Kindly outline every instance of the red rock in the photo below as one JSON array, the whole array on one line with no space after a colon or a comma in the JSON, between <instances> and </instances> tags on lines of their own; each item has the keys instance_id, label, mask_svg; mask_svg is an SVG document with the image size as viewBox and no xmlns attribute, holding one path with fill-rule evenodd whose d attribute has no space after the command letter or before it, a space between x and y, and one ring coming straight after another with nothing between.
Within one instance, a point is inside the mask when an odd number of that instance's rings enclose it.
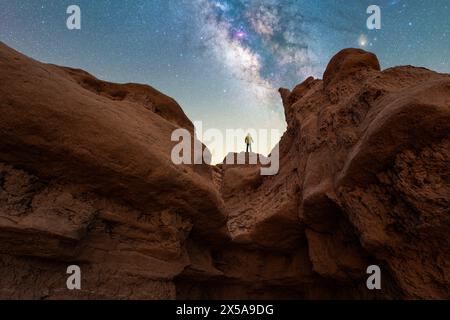
<instances>
[{"instance_id":1,"label":"red rock","mask_svg":"<svg viewBox=\"0 0 450 320\"><path fill-rule=\"evenodd\" d=\"M193 132L193 125L175 101L150 87L136 84L112 84L97 79L83 71L43 64L28 58L0 44L0 272L0 298L57 299L77 298L150 299L240 298L369 299L449 298L450 246L448 235L450 230L450 76L415 67L398 67L381 71L376 56L361 50L345 49L332 59L322 80L309 78L292 90L280 89L288 127L279 144L281 168L276 176L259 175L260 164L228 165L174 166L170 159L170 133L181 126ZM81 291L67 291L65 268L71 264L81 265L83 286ZM379 265L382 272L382 291L368 291L366 268L373 264Z\"/></svg>"},{"instance_id":2,"label":"red rock","mask_svg":"<svg viewBox=\"0 0 450 320\"><path fill-rule=\"evenodd\" d=\"M1 279L0 286L9 290L0 292L2 298L80 297L97 298L111 297L116 292L115 298L175 298L175 291L172 279L184 270L189 263L184 243L188 236L201 238L210 243L222 243L228 239L222 200L212 181L212 169L208 166L175 166L170 160L170 152L174 143L170 141L172 131L181 126L193 131L192 125L176 102L150 87L130 84L119 85L102 82L84 72L40 63L28 58L1 44L0 49L0 107L2 115L0 119L0 244L2 274L9 274ZM83 291L77 293L68 291L64 281L56 281L51 277L57 269L63 273L56 277L65 278L65 269L70 263L80 264L85 275ZM28 271L33 274L32 283L18 282ZM43 258L42 262L34 264L35 258ZM14 265L25 267L14 271Z\"/></svg>"},{"instance_id":3,"label":"red rock","mask_svg":"<svg viewBox=\"0 0 450 320\"><path fill-rule=\"evenodd\" d=\"M380 65L377 57L373 54L360 49L344 49L334 56L329 63L323 75L324 87L328 87L333 84L336 84L346 78L360 74L368 70L380 71Z\"/></svg>"}]
</instances>

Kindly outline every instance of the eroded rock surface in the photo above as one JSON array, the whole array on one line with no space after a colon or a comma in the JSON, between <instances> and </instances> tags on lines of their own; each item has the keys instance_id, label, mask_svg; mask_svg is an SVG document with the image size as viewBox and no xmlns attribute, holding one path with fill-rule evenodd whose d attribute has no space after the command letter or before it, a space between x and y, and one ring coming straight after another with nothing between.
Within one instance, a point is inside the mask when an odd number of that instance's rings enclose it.
<instances>
[{"instance_id":1,"label":"eroded rock surface","mask_svg":"<svg viewBox=\"0 0 450 320\"><path fill-rule=\"evenodd\" d=\"M361 50L345 49L332 59L322 80L310 78L292 90L280 89L288 127L279 144L281 168L276 176L260 176L260 164L232 165L174 165L170 158L174 143L170 139L173 129L184 128L193 133L192 123L174 100L148 86L132 84L112 84L97 79L83 71L38 63L0 43L0 294L0 298L56 299L80 298L101 299L289 298L314 299L341 298L380 299L403 298L449 298L450 270L450 76L409 66L381 70L376 56ZM73 263L82 268L82 291L69 291L66 287L66 267ZM374 263L382 269L382 291L369 291L366 286L366 268Z\"/></svg>"}]
</instances>

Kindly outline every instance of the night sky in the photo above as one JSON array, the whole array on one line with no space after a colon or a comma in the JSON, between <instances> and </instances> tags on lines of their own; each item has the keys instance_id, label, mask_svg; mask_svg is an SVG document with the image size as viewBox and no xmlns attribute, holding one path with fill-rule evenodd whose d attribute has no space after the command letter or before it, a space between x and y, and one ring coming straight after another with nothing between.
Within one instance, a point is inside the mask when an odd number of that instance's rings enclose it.
<instances>
[{"instance_id":1,"label":"night sky","mask_svg":"<svg viewBox=\"0 0 450 320\"><path fill-rule=\"evenodd\" d=\"M176 99L192 121L202 120L205 128L277 128L283 131L285 127L283 111L277 91L279 87L293 87L310 75L321 78L328 61L338 51L347 47L359 47L377 53L383 68L399 65L413 65L422 66L441 72L450 73L450 0L423 1L379 0L322 0L318 1L304 0L112 0L0 0L0 40L19 51L41 61L81 68L102 79L115 82L135 82L149 84ZM367 7L372 4L380 5L382 12L382 30L367 30ZM81 7L82 30L71 30L66 29L67 7L75 4ZM257 150L264 154L270 149L268 145L266 150Z\"/></svg>"}]
</instances>

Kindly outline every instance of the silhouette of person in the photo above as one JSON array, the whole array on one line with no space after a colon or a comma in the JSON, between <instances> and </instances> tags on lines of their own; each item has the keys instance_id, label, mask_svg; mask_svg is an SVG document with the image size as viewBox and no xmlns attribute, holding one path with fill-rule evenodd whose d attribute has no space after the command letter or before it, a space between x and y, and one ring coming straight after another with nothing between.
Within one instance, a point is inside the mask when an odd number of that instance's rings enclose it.
<instances>
[{"instance_id":1,"label":"silhouette of person","mask_svg":"<svg viewBox=\"0 0 450 320\"><path fill-rule=\"evenodd\" d=\"M246 147L247 145L246 152L248 153L249 151L252 152L252 147L253 139L249 132L245 139Z\"/></svg>"}]
</instances>

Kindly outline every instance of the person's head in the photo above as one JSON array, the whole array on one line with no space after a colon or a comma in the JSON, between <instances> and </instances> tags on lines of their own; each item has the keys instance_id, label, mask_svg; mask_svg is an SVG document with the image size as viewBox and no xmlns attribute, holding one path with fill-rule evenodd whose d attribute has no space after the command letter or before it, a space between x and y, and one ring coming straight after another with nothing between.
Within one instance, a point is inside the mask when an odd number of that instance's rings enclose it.
<instances>
[{"instance_id":1,"label":"person's head","mask_svg":"<svg viewBox=\"0 0 450 320\"><path fill-rule=\"evenodd\" d=\"M251 134L249 133L248 132L247 137L251 137Z\"/></svg>"}]
</instances>

